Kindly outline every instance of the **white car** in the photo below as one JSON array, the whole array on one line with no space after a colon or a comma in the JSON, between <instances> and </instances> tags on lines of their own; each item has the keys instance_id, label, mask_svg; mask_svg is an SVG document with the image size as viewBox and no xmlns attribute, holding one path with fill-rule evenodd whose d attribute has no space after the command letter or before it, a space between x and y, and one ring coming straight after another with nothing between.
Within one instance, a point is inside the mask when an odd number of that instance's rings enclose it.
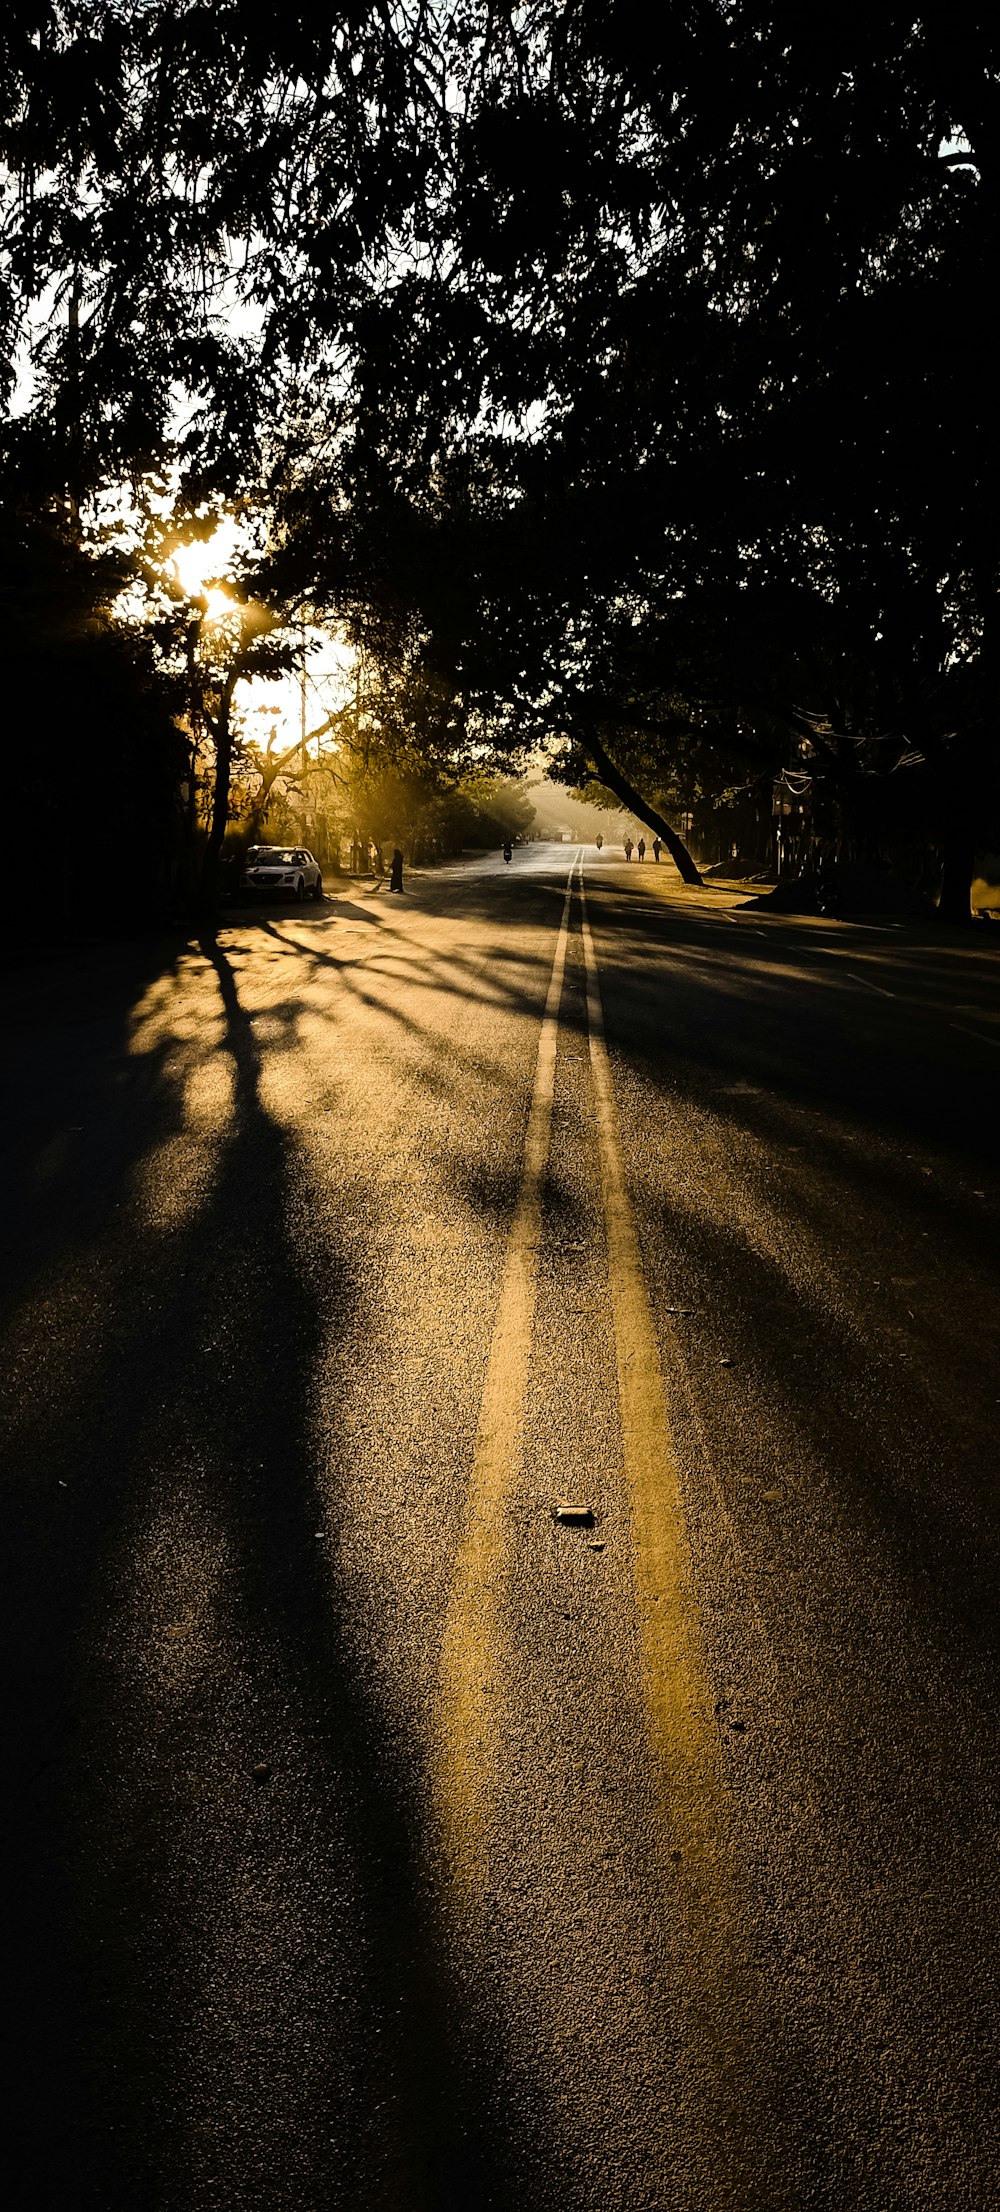
<instances>
[{"instance_id":1,"label":"white car","mask_svg":"<svg viewBox=\"0 0 1000 2212\"><path fill-rule=\"evenodd\" d=\"M282 848L271 846L250 846L247 851L240 887L251 895L289 895L300 902L310 895L317 902L323 898L323 887L321 870L313 855L306 848Z\"/></svg>"}]
</instances>

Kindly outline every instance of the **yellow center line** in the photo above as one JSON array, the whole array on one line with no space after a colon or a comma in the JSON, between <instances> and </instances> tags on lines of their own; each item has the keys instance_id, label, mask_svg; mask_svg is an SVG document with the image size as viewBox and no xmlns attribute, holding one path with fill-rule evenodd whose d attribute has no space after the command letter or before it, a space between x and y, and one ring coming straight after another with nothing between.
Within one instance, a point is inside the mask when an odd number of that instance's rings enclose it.
<instances>
[{"instance_id":1,"label":"yellow center line","mask_svg":"<svg viewBox=\"0 0 1000 2212\"><path fill-rule=\"evenodd\" d=\"M705 2067L705 2094L729 2173L744 2169L749 2144L740 2149L757 1998L742 1931L727 1791L722 1770L710 1677L693 1580L680 1479L659 1353L627 1181L605 1031L598 967L581 874L580 893L590 1051L605 1219L626 1486L631 1512L643 1690L654 1773L658 1852L664 1882L687 1935L687 1965L678 2001L686 2009Z\"/></svg>"},{"instance_id":2,"label":"yellow center line","mask_svg":"<svg viewBox=\"0 0 1000 2212\"><path fill-rule=\"evenodd\" d=\"M632 1511L645 1683L653 1742L669 1808L671 1842L707 1869L716 1862L722 1790L710 1691L692 1582L679 1475L671 1436L658 1349L626 1179L604 1024L597 962L582 883L580 889L590 1051L599 1144L626 1475Z\"/></svg>"},{"instance_id":3,"label":"yellow center line","mask_svg":"<svg viewBox=\"0 0 1000 2212\"><path fill-rule=\"evenodd\" d=\"M569 873L542 1021L518 1199L509 1237L502 1286L493 1333L468 1496L465 1533L458 1553L444 1632L439 1677L440 1738L433 1774L439 1829L457 1886L472 1891L485 1871L485 1842L500 1738L499 1685L496 1681L499 1589L503 1568L502 1507L520 1466L522 1420L536 1298L543 1184L549 1157L558 1024L569 929L569 915L577 856Z\"/></svg>"}]
</instances>

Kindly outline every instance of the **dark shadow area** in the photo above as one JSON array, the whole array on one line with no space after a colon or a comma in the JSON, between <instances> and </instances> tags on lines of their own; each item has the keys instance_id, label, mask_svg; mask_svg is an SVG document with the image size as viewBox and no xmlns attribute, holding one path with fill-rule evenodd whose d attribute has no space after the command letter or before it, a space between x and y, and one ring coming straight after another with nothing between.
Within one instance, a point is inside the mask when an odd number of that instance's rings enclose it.
<instances>
[{"instance_id":1,"label":"dark shadow area","mask_svg":"<svg viewBox=\"0 0 1000 2212\"><path fill-rule=\"evenodd\" d=\"M634 1050L645 1064L667 1063L670 1080L697 1089L741 1077L759 1087L761 1098L741 1103L740 1118L806 1107L868 1133L932 1143L996 1165L998 1154L994 1118L969 1082L969 1051L928 1009L864 993L834 961L806 961L803 940L763 950L740 944L735 929L721 943L690 919L660 928L656 915L631 920L642 933L642 950L662 949L671 963L658 972L632 958L633 947L601 937L599 948L605 1002L617 1047ZM946 1002L955 985L954 974L907 954L906 979L913 995L934 984ZM991 967L986 979L1000 998L1000 970ZM674 1044L671 1021L689 1024ZM657 1036L650 1018L655 1006L663 1026ZM761 1009L761 993L771 993L771 1006ZM711 996L699 1005L692 987Z\"/></svg>"},{"instance_id":2,"label":"dark shadow area","mask_svg":"<svg viewBox=\"0 0 1000 2212\"><path fill-rule=\"evenodd\" d=\"M779 1154L790 1138L788 1115L813 1114L808 1143L815 1164L871 1194L873 1206L888 1199L919 1206L924 1226L967 1237L969 1265L992 1265L996 1245L990 1220L975 1200L959 1206L912 1169L898 1149L908 1143L935 1145L966 1159L976 1172L998 1164L993 1116L969 1084L965 1044L902 1002L881 1004L859 990L835 963L817 963L800 977L802 945L778 946L767 955L772 974L728 933L722 943L691 914L676 923L671 912L662 930L658 913L631 921L641 932L641 953L660 945L672 964L659 974L625 942L600 942L602 981L612 1042L646 1072L668 1075L671 1091L699 1102L731 1085L747 1084L746 1096L727 1095L723 1111ZM407 982L428 983L480 1006L487 998L533 1019L540 1013L548 961L521 954L517 963L496 961L486 947L464 957L459 951L423 952L386 924L391 944L411 964ZM435 1047L445 1085L462 1069L490 1073L471 1047L434 1039L396 1003L363 989L354 970L368 965L369 950L345 957L274 931L275 944L318 965L329 965L360 1002ZM463 913L493 914L492 886L471 880L457 887ZM562 1036L586 1033L584 1010L566 994L561 1019ZM845 1148L844 1131L880 1148L876 1160ZM923 962L906 956L915 991L929 982ZM676 1041L670 1026L679 1016L688 1026ZM663 1018L658 1035L653 1009Z\"/></svg>"},{"instance_id":3,"label":"dark shadow area","mask_svg":"<svg viewBox=\"0 0 1000 2212\"><path fill-rule=\"evenodd\" d=\"M294 1143L261 1102L259 1046L223 949L209 937L200 947L217 980L235 1100L203 1192L174 1229L151 1229L129 1190L132 1171L179 1122L169 1034L127 1071L131 1011L148 977L129 969L106 987L78 1072L92 1121L85 1169L61 1167L39 1211L27 1193L20 1228L34 1252L35 1324L52 1346L10 1405L2 1545L8 1580L4 1611L14 1804L5 1837L11 2042L8 2065L7 2202L28 2207L231 2204L514 2208L515 2152L505 2136L502 2085L477 2058L479 2032L448 1983L430 1923L414 1773L406 1771L352 1651L330 1554L316 1539L323 1509L310 1407L319 1344L365 1324L360 1294L333 1248L316 1249L302 1226L302 1177ZM154 1584L173 1570L199 1590L197 1530L208 1527L220 1579L205 1631L143 1617L143 1560L157 1530ZM195 1689L172 1709L175 1635L194 1636ZM58 1335L67 1281L93 1292L79 1337ZM205 1899L218 1899L218 1926L204 1924ZM292 1034L297 1006L277 1010Z\"/></svg>"},{"instance_id":4,"label":"dark shadow area","mask_svg":"<svg viewBox=\"0 0 1000 2212\"><path fill-rule=\"evenodd\" d=\"M148 986L176 973L189 941L180 934L110 947L76 948L57 959L48 951L10 971L5 988L3 1075L0 1105L9 1187L2 1237L0 1299L5 1304L64 1247L69 1216L74 1237L82 1243L97 1231L144 1150L176 1124L170 1085L163 1082L162 1055L143 1062L129 1055L130 1016Z\"/></svg>"},{"instance_id":5,"label":"dark shadow area","mask_svg":"<svg viewBox=\"0 0 1000 2212\"><path fill-rule=\"evenodd\" d=\"M772 1417L786 1414L806 1453L825 1469L837 1511L856 1528L876 1528L895 1564L900 1587L911 1591L941 1629L952 1629L991 1653L1000 1648L996 1595L1000 1547L990 1496L974 1498L968 1486L972 1469L956 1461L954 1436L935 1418L915 1364L895 1368L842 1323L825 1300L807 1297L787 1272L751 1244L738 1225L692 1217L664 1200L652 1233L682 1277L711 1286L711 1311L686 1325L686 1353L696 1371L700 1360L715 1364L720 1343L738 1376L750 1376L752 1395ZM804 1224L829 1237L829 1222L818 1212Z\"/></svg>"},{"instance_id":6,"label":"dark shadow area","mask_svg":"<svg viewBox=\"0 0 1000 2212\"><path fill-rule=\"evenodd\" d=\"M807 1111L818 1117L809 1134L814 1159L842 1177L848 1165L839 1126L891 1149L910 1143L937 1145L976 1166L995 1169L999 1158L994 1117L969 1075L969 1045L919 1008L865 994L833 963L817 962L802 976L760 973L760 956L727 931L722 942L691 913L677 922L671 909L662 925L659 913L631 918L645 956L651 945L662 947L672 964L659 975L625 943L600 942L602 985L614 1043L647 1070L666 1069L671 1087L700 1100L707 1089L745 1081L760 1095L727 1099L725 1111L779 1151L789 1139L788 1114ZM851 1183L870 1181L873 1204L892 1194L899 1202L918 1203L927 1228L961 1229L968 1239L970 1264L993 1263L996 1245L989 1219L968 1202L957 1222L955 1205L883 1148L876 1163L853 1153L848 1164ZM947 1005L956 978L938 946L892 944L912 992L935 989ZM765 959L799 968L810 948L799 938L764 952ZM693 1012L697 1033L673 1040L671 1021ZM586 1026L568 998L562 1013L563 1032ZM999 995L1000 970L988 959L980 980ZM649 1017L656 1007L664 1025L658 1036ZM692 1009L693 987L711 997ZM512 991L508 979L493 975L494 988ZM761 991L771 993L771 1008L761 1014ZM789 1006L789 994L801 990L802 1006ZM449 972L448 989L462 989L461 979Z\"/></svg>"},{"instance_id":7,"label":"dark shadow area","mask_svg":"<svg viewBox=\"0 0 1000 2212\"><path fill-rule=\"evenodd\" d=\"M914 1324L901 1357L898 1326L907 1306L875 1281L866 1304L873 1332L847 1328L836 1307L755 1246L749 1232L759 1207L828 1258L836 1281L839 1256L870 1222L870 1276L890 1275L893 1259L878 1260L879 1241L922 1251L928 1276L947 1252L950 1269L969 1286L948 1341L923 1352L930 1362L960 1355L971 1369L980 1345L980 1397L987 1412L1000 1306L1000 1262L995 1207L998 1149L995 1118L969 1079L967 1056L957 1042L943 1059L941 1026L904 1007L844 994L836 975L821 971L799 1001L795 980L755 979L739 946L707 952L696 926L662 941L670 960L659 973L630 958L635 943L600 937L602 987L611 1054L662 1099L663 1115L705 1114L734 1133L734 1176L744 1180L743 1215L725 1219L725 1206L664 1194L649 1240L679 1280L708 1287L710 1315L689 1325L692 1355L727 1352L765 1406L784 1407L836 1481L841 1469L844 1510L875 1521L896 1561L901 1583L934 1593L932 1611L982 1648L997 1649L996 1584L1000 1555L990 1478L991 1434L985 1429L976 1466L956 1452L956 1438L936 1407L933 1367L921 1368L921 1341ZM985 1193L952 1185L955 1165ZM920 1148L937 1156L941 1172L929 1171ZM759 1149L749 1175L743 1141Z\"/></svg>"}]
</instances>

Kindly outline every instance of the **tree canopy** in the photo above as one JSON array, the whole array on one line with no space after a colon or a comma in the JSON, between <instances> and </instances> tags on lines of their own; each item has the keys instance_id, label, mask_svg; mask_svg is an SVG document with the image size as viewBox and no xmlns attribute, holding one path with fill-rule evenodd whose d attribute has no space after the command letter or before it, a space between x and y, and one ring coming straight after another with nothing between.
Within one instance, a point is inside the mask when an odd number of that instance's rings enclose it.
<instances>
[{"instance_id":1,"label":"tree canopy","mask_svg":"<svg viewBox=\"0 0 1000 2212\"><path fill-rule=\"evenodd\" d=\"M896 820L933 839L954 863L958 912L977 829L1000 820L996 725L996 456L989 330L1000 37L971 5L809 21L793 6L693 0L660 16L627 0L528 5L293 7L266 24L225 0L42 4L9 10L5 42L3 356L9 385L31 349L35 384L7 440L7 480L77 509L97 484L158 476L189 506L252 491L271 519L257 587L339 620L370 655L403 638L415 712L430 683L463 734L518 762L541 734L564 743L567 776L598 776L639 812L696 766L702 788L796 763L831 791L847 833L876 839Z\"/></svg>"}]
</instances>

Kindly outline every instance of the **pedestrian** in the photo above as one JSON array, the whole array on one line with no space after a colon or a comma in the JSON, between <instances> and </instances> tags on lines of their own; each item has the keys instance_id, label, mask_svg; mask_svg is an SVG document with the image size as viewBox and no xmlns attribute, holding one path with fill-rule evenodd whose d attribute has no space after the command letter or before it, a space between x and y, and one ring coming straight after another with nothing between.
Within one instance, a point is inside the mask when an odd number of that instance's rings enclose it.
<instances>
[{"instance_id":1,"label":"pedestrian","mask_svg":"<svg viewBox=\"0 0 1000 2212\"><path fill-rule=\"evenodd\" d=\"M637 853L640 864L644 859L646 847L644 838L640 836L637 847Z\"/></svg>"},{"instance_id":2,"label":"pedestrian","mask_svg":"<svg viewBox=\"0 0 1000 2212\"><path fill-rule=\"evenodd\" d=\"M655 863L659 863L660 853L662 848L661 841L658 836L653 839L652 850Z\"/></svg>"},{"instance_id":3,"label":"pedestrian","mask_svg":"<svg viewBox=\"0 0 1000 2212\"><path fill-rule=\"evenodd\" d=\"M630 863L633 849L633 842L630 836L626 836L624 840L624 848L626 861Z\"/></svg>"},{"instance_id":4,"label":"pedestrian","mask_svg":"<svg viewBox=\"0 0 1000 2212\"><path fill-rule=\"evenodd\" d=\"M393 851L391 865L389 888L391 892L403 893L403 852L397 845Z\"/></svg>"}]
</instances>

